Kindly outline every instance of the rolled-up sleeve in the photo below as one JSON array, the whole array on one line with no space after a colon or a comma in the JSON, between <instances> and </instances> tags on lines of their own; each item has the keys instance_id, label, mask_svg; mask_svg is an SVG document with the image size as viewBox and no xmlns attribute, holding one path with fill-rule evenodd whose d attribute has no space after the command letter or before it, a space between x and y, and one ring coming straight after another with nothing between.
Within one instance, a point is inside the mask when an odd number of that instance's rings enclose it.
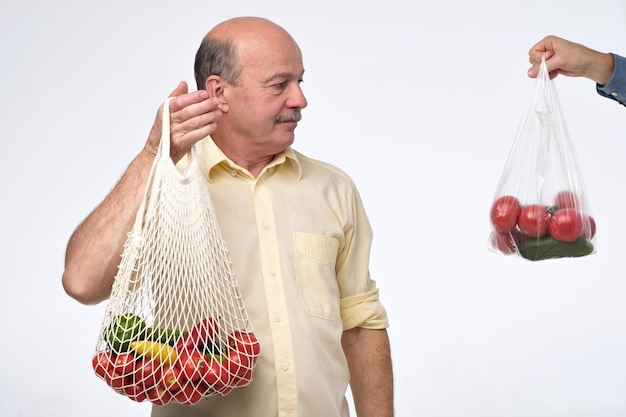
<instances>
[{"instance_id":1,"label":"rolled-up sleeve","mask_svg":"<svg viewBox=\"0 0 626 417\"><path fill-rule=\"evenodd\" d=\"M377 288L366 293L341 299L341 314L344 330L348 330L357 327L361 327L371 329L383 329L389 326L387 314L385 308L379 300L379 292Z\"/></svg>"},{"instance_id":2,"label":"rolled-up sleeve","mask_svg":"<svg viewBox=\"0 0 626 417\"><path fill-rule=\"evenodd\" d=\"M383 329L389 327L387 313L379 298L379 291L374 280L370 278L369 269L370 250L373 236L372 231L359 194L353 183L346 194L349 200L347 204L350 208L344 228L343 248L340 252L337 262L337 277L340 293L340 312L344 330L359 327L371 329Z\"/></svg>"},{"instance_id":3,"label":"rolled-up sleeve","mask_svg":"<svg viewBox=\"0 0 626 417\"><path fill-rule=\"evenodd\" d=\"M615 61L615 66L613 75L607 84L603 86L598 84L596 86L596 91L601 95L616 101L625 106L626 106L626 58L612 53Z\"/></svg>"}]
</instances>

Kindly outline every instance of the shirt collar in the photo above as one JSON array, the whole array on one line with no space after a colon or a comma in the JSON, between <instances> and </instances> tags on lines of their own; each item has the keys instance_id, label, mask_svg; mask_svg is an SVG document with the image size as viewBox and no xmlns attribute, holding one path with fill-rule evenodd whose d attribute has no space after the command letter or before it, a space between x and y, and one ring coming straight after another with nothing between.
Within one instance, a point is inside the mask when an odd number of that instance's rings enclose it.
<instances>
[{"instance_id":1,"label":"shirt collar","mask_svg":"<svg viewBox=\"0 0 626 417\"><path fill-rule=\"evenodd\" d=\"M210 136L198 143L198 154L201 164L203 172L209 182L213 182L214 179L211 175L215 167L222 165L235 170L244 170L239 166L227 157L215 143ZM295 151L289 147L277 155L273 159L265 168L265 170L270 170L280 165L290 166L299 181L302 176L302 167Z\"/></svg>"}]
</instances>

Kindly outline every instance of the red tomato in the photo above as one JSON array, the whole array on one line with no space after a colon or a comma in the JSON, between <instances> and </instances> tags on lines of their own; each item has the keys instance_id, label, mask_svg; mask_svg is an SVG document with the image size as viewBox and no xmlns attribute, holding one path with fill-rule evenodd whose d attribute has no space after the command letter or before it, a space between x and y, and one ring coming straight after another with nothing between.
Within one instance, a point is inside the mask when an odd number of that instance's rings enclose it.
<instances>
[{"instance_id":1,"label":"red tomato","mask_svg":"<svg viewBox=\"0 0 626 417\"><path fill-rule=\"evenodd\" d=\"M217 321L214 319L209 317L202 320L192 327L189 333L191 339L197 341L196 348L201 350L204 348L209 348L212 344L213 340L215 336L219 330Z\"/></svg>"},{"instance_id":2,"label":"red tomato","mask_svg":"<svg viewBox=\"0 0 626 417\"><path fill-rule=\"evenodd\" d=\"M206 385L213 389L218 389L229 383L230 376L228 371L221 361L214 359L209 361L209 365L203 375L202 380Z\"/></svg>"},{"instance_id":3,"label":"red tomato","mask_svg":"<svg viewBox=\"0 0 626 417\"><path fill-rule=\"evenodd\" d=\"M199 384L186 383L180 391L174 394L174 399L181 404L190 405L194 404L198 402L203 398L204 394L207 390L207 386L201 383Z\"/></svg>"},{"instance_id":4,"label":"red tomato","mask_svg":"<svg viewBox=\"0 0 626 417\"><path fill-rule=\"evenodd\" d=\"M149 388L155 385L160 381L161 377L161 373L159 365L156 361L148 359L141 359L137 362L134 374L134 381L145 389Z\"/></svg>"},{"instance_id":5,"label":"red tomato","mask_svg":"<svg viewBox=\"0 0 626 417\"><path fill-rule=\"evenodd\" d=\"M148 400L154 404L159 405L164 405L168 403L173 399L173 395L169 391L163 387L161 385L157 384L148 389L146 393Z\"/></svg>"},{"instance_id":6,"label":"red tomato","mask_svg":"<svg viewBox=\"0 0 626 417\"><path fill-rule=\"evenodd\" d=\"M112 356L110 352L97 352L92 359L92 366L95 372L99 377L108 382L112 373L112 369L113 361Z\"/></svg>"},{"instance_id":7,"label":"red tomato","mask_svg":"<svg viewBox=\"0 0 626 417\"><path fill-rule=\"evenodd\" d=\"M139 402L144 402L147 398L147 394L143 387L139 384L135 383L129 383L122 388L122 393L132 400Z\"/></svg>"},{"instance_id":8,"label":"red tomato","mask_svg":"<svg viewBox=\"0 0 626 417\"><path fill-rule=\"evenodd\" d=\"M554 203L559 208L573 208L577 209L581 207L581 202L578 196L574 191L569 190L559 191L556 195Z\"/></svg>"},{"instance_id":9,"label":"red tomato","mask_svg":"<svg viewBox=\"0 0 626 417\"><path fill-rule=\"evenodd\" d=\"M203 347L203 344L201 344L197 337L197 334L192 335L192 334L188 332L179 337L174 347L178 354L184 351L190 351L204 348Z\"/></svg>"},{"instance_id":10,"label":"red tomato","mask_svg":"<svg viewBox=\"0 0 626 417\"><path fill-rule=\"evenodd\" d=\"M174 394L182 389L184 383L183 379L184 377L181 373L180 368L170 365L165 365L162 370L162 375L160 383L162 387L172 394Z\"/></svg>"},{"instance_id":11,"label":"red tomato","mask_svg":"<svg viewBox=\"0 0 626 417\"><path fill-rule=\"evenodd\" d=\"M586 239L590 240L594 238L596 231L596 225L595 220L592 216L588 216L587 215L586 220L583 224L583 235Z\"/></svg>"},{"instance_id":12,"label":"red tomato","mask_svg":"<svg viewBox=\"0 0 626 417\"><path fill-rule=\"evenodd\" d=\"M118 372L113 372L113 374L109 380L109 384L114 390L118 392L122 392L123 388L127 386L128 385L132 384L132 377L128 376L124 376L117 373Z\"/></svg>"},{"instance_id":13,"label":"red tomato","mask_svg":"<svg viewBox=\"0 0 626 417\"><path fill-rule=\"evenodd\" d=\"M572 242L579 238L581 235L583 225L581 213L572 208L564 208L556 211L552 216L549 228L550 234L557 240L567 242Z\"/></svg>"},{"instance_id":14,"label":"red tomato","mask_svg":"<svg viewBox=\"0 0 626 417\"><path fill-rule=\"evenodd\" d=\"M249 368L242 376L235 377L233 381L231 381L231 385L239 387L241 387L246 385L252 380L253 376L253 368Z\"/></svg>"},{"instance_id":15,"label":"red tomato","mask_svg":"<svg viewBox=\"0 0 626 417\"><path fill-rule=\"evenodd\" d=\"M206 318L194 325L190 331L185 333L179 338L174 346L178 353L182 352L184 350L190 350L210 351L215 341L214 341L219 330L218 324L216 320L212 318Z\"/></svg>"},{"instance_id":16,"label":"red tomato","mask_svg":"<svg viewBox=\"0 0 626 417\"><path fill-rule=\"evenodd\" d=\"M231 350L235 350L245 354L252 358L254 358L258 356L260 352L260 345L254 333L237 330L229 334L228 340L228 344Z\"/></svg>"},{"instance_id":17,"label":"red tomato","mask_svg":"<svg viewBox=\"0 0 626 417\"><path fill-rule=\"evenodd\" d=\"M519 216L521 211L521 206L519 200L515 197L509 195L505 195L497 198L493 203L490 213L490 217L491 223L495 230L502 233L508 232L515 228Z\"/></svg>"},{"instance_id":18,"label":"red tomato","mask_svg":"<svg viewBox=\"0 0 626 417\"><path fill-rule=\"evenodd\" d=\"M113 361L113 368L116 373L124 376L133 374L135 369L136 357L131 353L122 353L117 355Z\"/></svg>"},{"instance_id":19,"label":"red tomato","mask_svg":"<svg viewBox=\"0 0 626 417\"><path fill-rule=\"evenodd\" d=\"M195 382L201 379L206 370L209 366L209 362L203 353L196 349L191 350L184 350L179 353L177 360L177 366L180 368L185 379Z\"/></svg>"},{"instance_id":20,"label":"red tomato","mask_svg":"<svg viewBox=\"0 0 626 417\"><path fill-rule=\"evenodd\" d=\"M518 219L518 226L523 234L529 237L540 237L545 235L548 231L550 219L550 215L548 209L544 206L537 204L533 204L523 207Z\"/></svg>"},{"instance_id":21,"label":"red tomato","mask_svg":"<svg viewBox=\"0 0 626 417\"><path fill-rule=\"evenodd\" d=\"M240 377L246 374L246 373L252 366L252 358L246 354L233 349L229 353L226 359L226 366L230 374L234 376Z\"/></svg>"},{"instance_id":22,"label":"red tomato","mask_svg":"<svg viewBox=\"0 0 626 417\"><path fill-rule=\"evenodd\" d=\"M517 246L521 239L521 232L516 229L514 229L509 232L502 233L493 231L490 236L490 240L492 248L504 254L511 254L517 252Z\"/></svg>"}]
</instances>

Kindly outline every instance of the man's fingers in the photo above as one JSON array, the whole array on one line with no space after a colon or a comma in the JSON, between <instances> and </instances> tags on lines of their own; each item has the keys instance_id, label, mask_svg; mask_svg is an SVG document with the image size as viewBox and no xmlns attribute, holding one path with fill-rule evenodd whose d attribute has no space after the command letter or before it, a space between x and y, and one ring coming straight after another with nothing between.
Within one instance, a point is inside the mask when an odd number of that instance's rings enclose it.
<instances>
[{"instance_id":1,"label":"man's fingers","mask_svg":"<svg viewBox=\"0 0 626 417\"><path fill-rule=\"evenodd\" d=\"M200 131L197 140L201 139L206 136L206 134L202 135L202 132L206 132L208 128L210 134L214 131L221 114L220 110L211 110L211 111L202 113L186 120L177 126L176 127L177 132L188 134L193 132Z\"/></svg>"},{"instance_id":2,"label":"man's fingers","mask_svg":"<svg viewBox=\"0 0 626 417\"><path fill-rule=\"evenodd\" d=\"M188 85L185 81L181 81L177 87L170 93L169 97L172 98L169 105L171 114L175 113L187 107L201 102L209 98L207 90L203 90L188 92Z\"/></svg>"},{"instance_id":3,"label":"man's fingers","mask_svg":"<svg viewBox=\"0 0 626 417\"><path fill-rule=\"evenodd\" d=\"M215 99L209 99L189 106L171 115L172 119L171 133L175 142L184 136L186 140L197 141L207 136L215 130L218 120L221 116L221 112L217 108L217 103Z\"/></svg>"},{"instance_id":4,"label":"man's fingers","mask_svg":"<svg viewBox=\"0 0 626 417\"><path fill-rule=\"evenodd\" d=\"M195 92L186 94L176 97L170 102L171 136L171 145L170 152L173 160L176 161L180 158L197 142L205 138L215 131L218 119L221 117L221 112L218 108L219 102L216 98L210 98L205 90L201 90Z\"/></svg>"},{"instance_id":5,"label":"man's fingers","mask_svg":"<svg viewBox=\"0 0 626 417\"><path fill-rule=\"evenodd\" d=\"M200 90L176 96L170 102L170 111L172 114L184 109L195 106L196 104L201 103L209 98L208 92L205 90Z\"/></svg>"},{"instance_id":6,"label":"man's fingers","mask_svg":"<svg viewBox=\"0 0 626 417\"><path fill-rule=\"evenodd\" d=\"M170 111L172 127L172 132L188 132L203 127L204 125L213 123L222 115L218 109L219 101L215 98L210 98L205 90L200 91L180 96L171 101L176 101L174 106L170 105Z\"/></svg>"},{"instance_id":7,"label":"man's fingers","mask_svg":"<svg viewBox=\"0 0 626 417\"><path fill-rule=\"evenodd\" d=\"M186 82L181 80L175 90L172 91L168 97L174 97L179 96L188 92L188 86Z\"/></svg>"}]
</instances>

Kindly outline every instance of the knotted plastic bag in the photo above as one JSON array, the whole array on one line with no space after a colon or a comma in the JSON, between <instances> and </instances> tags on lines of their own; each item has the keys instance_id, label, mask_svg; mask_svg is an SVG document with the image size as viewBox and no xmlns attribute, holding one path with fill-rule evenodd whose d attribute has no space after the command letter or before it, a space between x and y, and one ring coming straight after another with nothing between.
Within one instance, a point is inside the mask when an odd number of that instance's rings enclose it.
<instances>
[{"instance_id":1,"label":"knotted plastic bag","mask_svg":"<svg viewBox=\"0 0 626 417\"><path fill-rule=\"evenodd\" d=\"M495 193L490 212L491 232L489 238L489 246L493 251L507 255L516 255L532 261L570 257L580 257L595 253L596 227L579 167L561 110L553 80L549 78L544 56L528 107L517 133Z\"/></svg>"},{"instance_id":2,"label":"knotted plastic bag","mask_svg":"<svg viewBox=\"0 0 626 417\"><path fill-rule=\"evenodd\" d=\"M133 227L127 238L106 310L93 359L94 372L117 392L139 402L148 401L160 405L173 401L185 404L193 404L208 396L228 394L233 388L246 386L252 379L260 348L243 304L227 247L220 233L206 181L202 173L195 148L187 155L187 166L183 169L176 167L170 157L169 98L163 108L162 138Z\"/></svg>"}]
</instances>

